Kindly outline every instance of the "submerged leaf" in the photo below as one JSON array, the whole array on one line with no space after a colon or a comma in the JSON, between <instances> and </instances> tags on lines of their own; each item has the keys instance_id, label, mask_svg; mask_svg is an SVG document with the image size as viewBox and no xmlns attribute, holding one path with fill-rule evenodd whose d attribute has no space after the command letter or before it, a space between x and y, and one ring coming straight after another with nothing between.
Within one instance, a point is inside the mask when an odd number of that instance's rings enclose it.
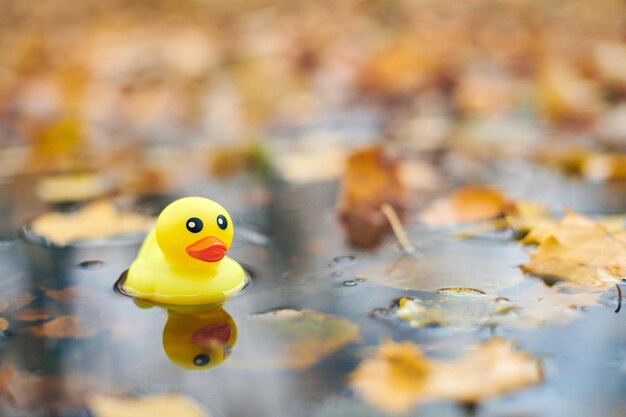
<instances>
[{"instance_id":1,"label":"submerged leaf","mask_svg":"<svg viewBox=\"0 0 626 417\"><path fill-rule=\"evenodd\" d=\"M153 224L152 218L135 213L121 213L108 201L99 201L88 205L77 211L69 214L52 212L41 215L32 222L31 227L34 233L45 238L58 245L64 245L81 239L98 239L131 233L146 232Z\"/></svg>"},{"instance_id":2,"label":"submerged leaf","mask_svg":"<svg viewBox=\"0 0 626 417\"><path fill-rule=\"evenodd\" d=\"M399 161L387 155L381 148L373 147L357 151L348 158L346 169L342 182L339 198L338 210L340 219L343 225L350 243L356 246L367 248L375 247L382 238L385 232L389 230L389 224L381 209L382 204L389 204L402 218L406 196L406 189L400 178Z\"/></svg>"},{"instance_id":3,"label":"submerged leaf","mask_svg":"<svg viewBox=\"0 0 626 417\"><path fill-rule=\"evenodd\" d=\"M270 352L271 357L261 360L265 364L271 363L277 366L281 366L296 369L306 369L317 363L323 358L342 348L346 344L360 340L358 326L346 319L309 310L280 309L268 313L253 315L249 319L258 331L262 332L265 338L269 338L279 346L278 351ZM262 351L257 354L263 355Z\"/></svg>"},{"instance_id":4,"label":"submerged leaf","mask_svg":"<svg viewBox=\"0 0 626 417\"><path fill-rule=\"evenodd\" d=\"M468 328L480 326L491 326L497 324L502 317L513 310L515 306L508 300L504 298L491 296L481 291L468 288L446 288L435 292L434 298L425 300L410 298L401 298L396 315L413 327L428 327L432 326L441 327Z\"/></svg>"},{"instance_id":5,"label":"submerged leaf","mask_svg":"<svg viewBox=\"0 0 626 417\"><path fill-rule=\"evenodd\" d=\"M113 396L97 395L91 396L87 401L90 410L95 417L206 417L207 415L195 401L188 397L178 394L160 394L142 398L118 397Z\"/></svg>"},{"instance_id":6,"label":"submerged leaf","mask_svg":"<svg viewBox=\"0 0 626 417\"><path fill-rule=\"evenodd\" d=\"M479 186L468 186L455 191L451 196L436 201L420 215L422 221L431 227L436 227L449 226L491 219L502 216L510 205L509 200L497 189L490 187L478 185Z\"/></svg>"},{"instance_id":7,"label":"submerged leaf","mask_svg":"<svg viewBox=\"0 0 626 417\"><path fill-rule=\"evenodd\" d=\"M491 397L506 394L540 382L542 378L540 362L529 354L516 350L511 341L495 338L484 344L477 346L458 359L447 361L432 360L424 356L418 346L410 342L397 343L387 342L380 346L375 356L362 362L350 377L350 383L369 403L382 410L395 413L406 412L419 403L431 401L454 401L469 404L474 404Z\"/></svg>"},{"instance_id":8,"label":"submerged leaf","mask_svg":"<svg viewBox=\"0 0 626 417\"><path fill-rule=\"evenodd\" d=\"M542 239L536 251L530 255L530 261L522 266L524 271L542 278L551 280L560 279L583 285L589 285L599 287L606 287L613 283L626 277L626 231L611 233L601 224L568 210L567 215ZM529 236L533 236L532 230Z\"/></svg>"}]
</instances>

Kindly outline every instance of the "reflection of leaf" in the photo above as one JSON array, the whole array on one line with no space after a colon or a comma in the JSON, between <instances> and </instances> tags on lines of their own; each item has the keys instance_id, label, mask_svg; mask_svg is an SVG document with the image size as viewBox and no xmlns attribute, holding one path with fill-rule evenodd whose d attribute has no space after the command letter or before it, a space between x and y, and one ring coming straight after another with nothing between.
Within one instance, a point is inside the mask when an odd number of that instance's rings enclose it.
<instances>
[{"instance_id":1,"label":"reflection of leaf","mask_svg":"<svg viewBox=\"0 0 626 417\"><path fill-rule=\"evenodd\" d=\"M160 394L142 398L129 398L99 395L95 395L89 398L87 402L90 409L94 417L206 417L207 415L191 398L177 394Z\"/></svg>"},{"instance_id":2,"label":"reflection of leaf","mask_svg":"<svg viewBox=\"0 0 626 417\"><path fill-rule=\"evenodd\" d=\"M518 314L521 319L519 323L526 323L530 325L557 324L565 324L581 316L583 308L597 305L600 299L601 292L593 288L562 282L557 283L550 287L540 280L536 280L530 286L526 281L522 288L515 288L510 291L510 297L518 309Z\"/></svg>"},{"instance_id":3,"label":"reflection of leaf","mask_svg":"<svg viewBox=\"0 0 626 417\"><path fill-rule=\"evenodd\" d=\"M465 403L477 403L487 398L508 393L537 383L542 379L540 363L527 353L517 351L511 342L496 338L476 347L458 359L450 361L439 361L426 358L417 345L409 342L399 343L388 342L380 346L375 357L367 359L361 363L350 377L351 385L369 402L376 407L389 412L399 413L408 411L418 403L430 401L455 401Z\"/></svg>"},{"instance_id":4,"label":"reflection of leaf","mask_svg":"<svg viewBox=\"0 0 626 417\"><path fill-rule=\"evenodd\" d=\"M506 298L490 296L481 291L464 288L449 288L436 291L433 299L422 300L413 298L403 298L399 301L399 305L396 314L399 318L407 322L413 327L427 327L431 326L444 327L467 328L482 326L488 326L497 324L500 317L508 313L514 309L514 305Z\"/></svg>"},{"instance_id":5,"label":"reflection of leaf","mask_svg":"<svg viewBox=\"0 0 626 417\"><path fill-rule=\"evenodd\" d=\"M343 318L307 310L280 309L267 313L256 315L249 317L256 329L264 334L264 338L268 338L279 345L279 351L271 353L275 358L261 361L266 364L270 361L277 365L297 369L306 369L313 365L326 356L338 350L348 343L360 340L358 326Z\"/></svg>"},{"instance_id":6,"label":"reflection of leaf","mask_svg":"<svg viewBox=\"0 0 626 417\"><path fill-rule=\"evenodd\" d=\"M342 182L338 206L340 219L346 231L348 240L352 244L360 247L369 248L376 246L389 228L388 220L381 211L381 206L386 203L390 205L402 215L405 202L405 188L400 179L399 165L397 160L385 154L382 149L374 147L357 151L348 158L346 170Z\"/></svg>"},{"instance_id":7,"label":"reflection of leaf","mask_svg":"<svg viewBox=\"0 0 626 417\"><path fill-rule=\"evenodd\" d=\"M37 321L46 320L50 318L49 312L44 309L22 309L17 315L17 320L24 321Z\"/></svg>"},{"instance_id":8,"label":"reflection of leaf","mask_svg":"<svg viewBox=\"0 0 626 417\"><path fill-rule=\"evenodd\" d=\"M580 284L606 287L610 282L626 277L626 231L611 233L605 227L598 223L569 211L564 219L559 222L547 237L543 238L537 250L530 255L530 261L523 266L524 271L540 277L550 279L561 279Z\"/></svg>"},{"instance_id":9,"label":"reflection of leaf","mask_svg":"<svg viewBox=\"0 0 626 417\"><path fill-rule=\"evenodd\" d=\"M495 218L504 214L510 203L504 195L498 190L494 188L485 186L468 186L455 191L452 195L447 198L435 201L432 205L423 212L420 217L423 222L432 227L437 227L454 225L473 222Z\"/></svg>"},{"instance_id":10,"label":"reflection of leaf","mask_svg":"<svg viewBox=\"0 0 626 417\"><path fill-rule=\"evenodd\" d=\"M96 239L110 237L130 233L147 231L153 225L153 219L136 213L121 213L111 203L104 201L99 201L88 205L74 213L46 213L36 218L31 225L33 232L59 245L64 245L77 240L86 239Z\"/></svg>"},{"instance_id":11,"label":"reflection of leaf","mask_svg":"<svg viewBox=\"0 0 626 417\"><path fill-rule=\"evenodd\" d=\"M86 393L94 390L96 385L93 380L79 376L64 376L63 378L47 375L33 374L17 369L11 365L4 365L0 370L0 397L13 407L25 413L24 415L65 415L63 411L80 408L84 405L83 400Z\"/></svg>"},{"instance_id":12,"label":"reflection of leaf","mask_svg":"<svg viewBox=\"0 0 626 417\"><path fill-rule=\"evenodd\" d=\"M26 331L38 337L43 337L55 339L66 338L77 338L75 339L87 338L95 336L98 332L90 326L84 326L79 318L74 316L64 315L66 316L61 316L44 323L41 325L29 328Z\"/></svg>"}]
</instances>

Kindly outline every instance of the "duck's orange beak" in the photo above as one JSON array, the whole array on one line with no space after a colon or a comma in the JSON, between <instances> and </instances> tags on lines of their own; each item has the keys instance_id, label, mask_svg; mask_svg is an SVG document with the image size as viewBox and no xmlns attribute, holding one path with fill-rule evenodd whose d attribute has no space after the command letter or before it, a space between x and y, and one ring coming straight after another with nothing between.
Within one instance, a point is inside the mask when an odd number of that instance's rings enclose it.
<instances>
[{"instance_id":1,"label":"duck's orange beak","mask_svg":"<svg viewBox=\"0 0 626 417\"><path fill-rule=\"evenodd\" d=\"M228 249L225 243L213 236L209 236L195 242L187 247L186 250L189 256L207 262L216 262L221 260L225 255Z\"/></svg>"}]
</instances>

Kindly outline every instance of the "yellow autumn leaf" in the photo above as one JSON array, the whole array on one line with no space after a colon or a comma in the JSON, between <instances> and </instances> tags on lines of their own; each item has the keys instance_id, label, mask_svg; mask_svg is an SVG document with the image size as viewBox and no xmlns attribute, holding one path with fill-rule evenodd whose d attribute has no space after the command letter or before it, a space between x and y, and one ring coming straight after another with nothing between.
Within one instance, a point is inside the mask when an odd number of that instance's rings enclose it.
<instances>
[{"instance_id":1,"label":"yellow autumn leaf","mask_svg":"<svg viewBox=\"0 0 626 417\"><path fill-rule=\"evenodd\" d=\"M430 227L436 227L449 226L491 219L502 216L510 205L509 201L498 189L491 187L478 185L464 187L456 191L450 196L443 199L437 200L432 204L420 215L420 219Z\"/></svg>"},{"instance_id":2,"label":"yellow autumn leaf","mask_svg":"<svg viewBox=\"0 0 626 417\"><path fill-rule=\"evenodd\" d=\"M206 417L208 416L196 402L185 396L177 394L161 394L140 398L129 398L104 395L94 395L87 399L87 403L94 417Z\"/></svg>"},{"instance_id":3,"label":"yellow autumn leaf","mask_svg":"<svg viewBox=\"0 0 626 417\"><path fill-rule=\"evenodd\" d=\"M101 196L106 193L111 191L113 187L112 181L99 174L86 173L80 174L71 174L51 176L44 178L36 185L35 192L38 198L42 201L56 203L61 202L71 202L87 200Z\"/></svg>"},{"instance_id":4,"label":"yellow autumn leaf","mask_svg":"<svg viewBox=\"0 0 626 417\"><path fill-rule=\"evenodd\" d=\"M417 345L410 342L396 343L388 341L379 347L375 356L364 360L349 377L351 386L368 402L377 408L387 412L396 413L407 412L417 404L434 401L452 401L469 404L474 404L491 397L506 394L539 383L542 378L541 366L538 360L527 353L516 350L511 342L497 337L483 344L475 347L464 355L454 360L444 361L430 359L425 356Z\"/></svg>"},{"instance_id":5,"label":"yellow autumn leaf","mask_svg":"<svg viewBox=\"0 0 626 417\"><path fill-rule=\"evenodd\" d=\"M108 201L98 201L85 206L76 212L68 213L53 212L44 214L36 218L31 225L32 231L37 235L41 236L58 245L64 245L78 240L89 239L100 239L130 233L147 232L154 222L152 218L140 214L121 212Z\"/></svg>"},{"instance_id":6,"label":"yellow autumn leaf","mask_svg":"<svg viewBox=\"0 0 626 417\"><path fill-rule=\"evenodd\" d=\"M529 238L540 242L536 251L530 254L530 261L522 266L524 271L542 278L566 280L578 284L600 287L607 287L613 283L626 277L626 231L611 232L601 224L592 220L579 215L572 211L568 211L565 217L547 232L542 231L539 238L540 232L530 231Z\"/></svg>"}]
</instances>

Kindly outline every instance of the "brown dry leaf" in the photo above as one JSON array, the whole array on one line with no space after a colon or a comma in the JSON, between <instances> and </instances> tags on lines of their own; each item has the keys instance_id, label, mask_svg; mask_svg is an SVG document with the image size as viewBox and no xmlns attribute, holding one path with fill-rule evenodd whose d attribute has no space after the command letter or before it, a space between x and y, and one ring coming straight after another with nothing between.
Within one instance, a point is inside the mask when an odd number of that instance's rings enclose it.
<instances>
[{"instance_id":1,"label":"brown dry leaf","mask_svg":"<svg viewBox=\"0 0 626 417\"><path fill-rule=\"evenodd\" d=\"M422 221L431 227L436 227L449 226L491 219L502 216L510 206L511 202L498 190L487 186L477 185L475 186L466 186L454 192L450 197L442 199L436 201L420 215Z\"/></svg>"},{"instance_id":2,"label":"brown dry leaf","mask_svg":"<svg viewBox=\"0 0 626 417\"><path fill-rule=\"evenodd\" d=\"M83 173L81 174L71 174L51 176L42 179L36 186L35 193L40 200L54 203L80 201L91 199L101 196L106 193L112 191L113 185L112 181L100 174L90 173Z\"/></svg>"},{"instance_id":3,"label":"brown dry leaf","mask_svg":"<svg viewBox=\"0 0 626 417\"><path fill-rule=\"evenodd\" d=\"M206 417L207 415L197 403L190 398L179 394L161 394L150 396L143 398L129 398L100 395L95 395L88 398L87 403L94 417Z\"/></svg>"},{"instance_id":4,"label":"brown dry leaf","mask_svg":"<svg viewBox=\"0 0 626 417\"><path fill-rule=\"evenodd\" d=\"M579 215L572 211L568 211L565 217L541 239L537 238L540 243L536 251L530 255L530 261L522 266L524 271L542 278L551 280L560 279L583 285L589 285L601 288L607 287L616 281L626 277L626 231L610 232L601 224L592 220ZM533 230L529 234L533 237Z\"/></svg>"},{"instance_id":5,"label":"brown dry leaf","mask_svg":"<svg viewBox=\"0 0 626 417\"><path fill-rule=\"evenodd\" d=\"M333 353L349 343L360 340L359 329L357 325L343 318L308 310L279 309L268 313L254 315L249 318L265 336L271 335L270 339L280 347L272 349L271 357L260 360L258 356L263 354L259 351L254 362L261 362L265 366L269 365L302 370L310 367L317 363L323 358Z\"/></svg>"},{"instance_id":6,"label":"brown dry leaf","mask_svg":"<svg viewBox=\"0 0 626 417\"><path fill-rule=\"evenodd\" d=\"M372 248L378 244L389 227L389 222L381 210L381 206L386 203L392 206L401 217L404 210L406 195L405 187L400 178L398 160L387 155L380 147L372 147L357 151L349 156L339 195L338 212L349 242L354 245L363 248Z\"/></svg>"},{"instance_id":7,"label":"brown dry leaf","mask_svg":"<svg viewBox=\"0 0 626 417\"><path fill-rule=\"evenodd\" d=\"M418 346L410 342L397 343L387 342L380 346L375 356L364 361L350 376L350 383L370 404L386 412L399 413L407 412L417 404L432 401L453 401L469 404L475 404L487 398L506 394L539 383L542 379L541 365L538 360L527 353L516 350L512 342L497 337L483 344L475 347L460 358L449 361L432 360L424 356Z\"/></svg>"},{"instance_id":8,"label":"brown dry leaf","mask_svg":"<svg viewBox=\"0 0 626 417\"><path fill-rule=\"evenodd\" d=\"M4 332L5 331L9 328L9 324L8 320L2 317L0 317L0 332Z\"/></svg>"},{"instance_id":9,"label":"brown dry leaf","mask_svg":"<svg viewBox=\"0 0 626 417\"><path fill-rule=\"evenodd\" d=\"M65 245L77 240L88 239L100 239L129 233L144 232L150 229L154 222L152 218L135 213L122 213L108 201L98 201L85 206L76 212L67 214L53 212L44 214L36 218L31 226L34 233L43 237L58 245Z\"/></svg>"},{"instance_id":10,"label":"brown dry leaf","mask_svg":"<svg viewBox=\"0 0 626 417\"><path fill-rule=\"evenodd\" d=\"M55 318L40 325L26 329L26 332L38 337L42 337L54 339L69 338L81 339L95 336L99 332L89 326L84 326L78 317L68 315L64 315Z\"/></svg>"}]
</instances>

